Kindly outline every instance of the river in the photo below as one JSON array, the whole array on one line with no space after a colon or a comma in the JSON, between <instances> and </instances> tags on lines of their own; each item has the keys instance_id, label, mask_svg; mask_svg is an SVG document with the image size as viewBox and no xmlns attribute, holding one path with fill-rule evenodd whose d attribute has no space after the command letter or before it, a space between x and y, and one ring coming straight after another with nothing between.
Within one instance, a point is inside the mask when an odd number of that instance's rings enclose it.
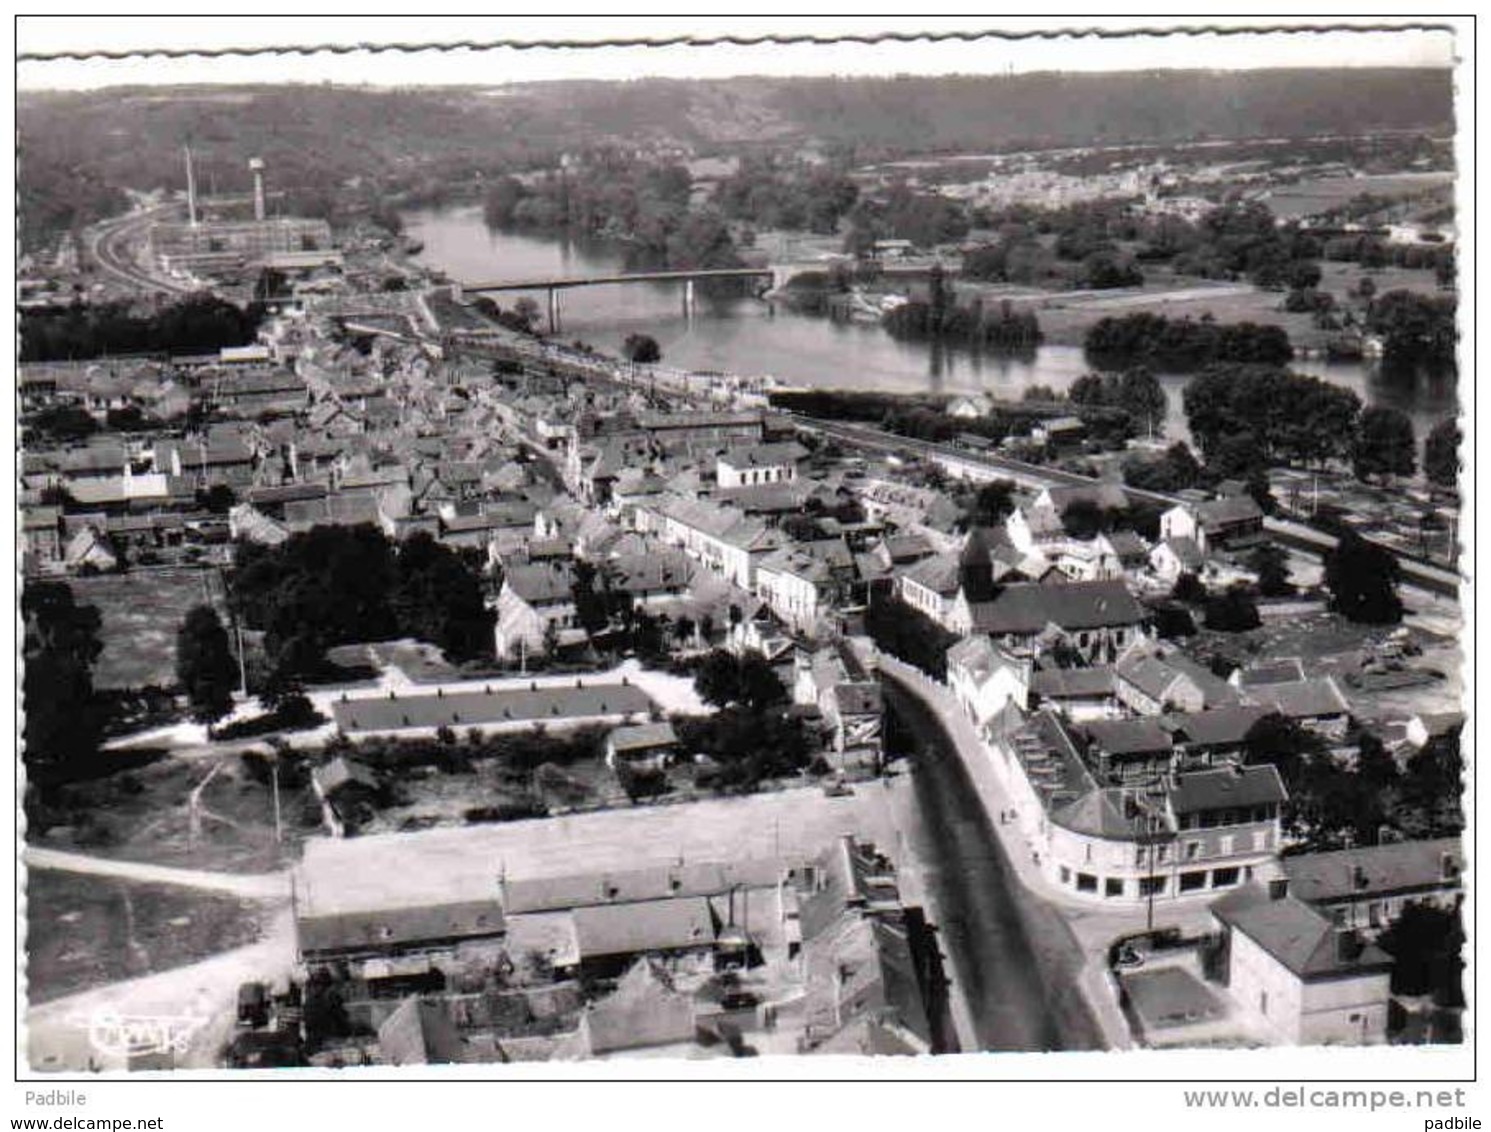
<instances>
[{"instance_id":1,"label":"river","mask_svg":"<svg viewBox=\"0 0 1491 1132\"><path fill-rule=\"evenodd\" d=\"M598 286L561 292L561 336L615 354L628 334L645 332L659 341L665 363L682 369L771 376L794 385L897 392L986 393L995 398L1016 399L1026 387L1042 383L1060 391L1091 369L1078 346L1044 345L1029 359L893 338L877 325L796 313L752 298L701 298L692 317L685 315L680 284L627 284ZM406 233L425 245L417 260L465 283L621 273L624 256L615 246L487 229L478 207L412 211L404 215ZM1292 367L1355 390L1366 404L1390 404L1408 413L1421 440L1438 421L1458 411L1454 381L1384 382L1375 366L1302 359ZM1170 399L1165 434L1179 439L1187 436L1181 402L1186 375L1160 374ZM506 306L518 296L498 294L496 300Z\"/></svg>"}]
</instances>

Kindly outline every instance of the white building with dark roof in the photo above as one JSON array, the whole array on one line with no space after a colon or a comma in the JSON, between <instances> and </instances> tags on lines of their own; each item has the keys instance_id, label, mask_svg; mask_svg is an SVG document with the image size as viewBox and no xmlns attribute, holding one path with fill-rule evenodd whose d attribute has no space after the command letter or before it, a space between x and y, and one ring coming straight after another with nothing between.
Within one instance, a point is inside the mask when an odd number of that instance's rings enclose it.
<instances>
[{"instance_id":1,"label":"white building with dark roof","mask_svg":"<svg viewBox=\"0 0 1491 1132\"><path fill-rule=\"evenodd\" d=\"M1286 880L1267 884L1252 883L1217 900L1210 908L1225 940L1226 981L1230 997L1289 1045L1376 1044L1386 1040L1392 958L1348 929L1337 928L1329 917L1293 895Z\"/></svg>"}]
</instances>

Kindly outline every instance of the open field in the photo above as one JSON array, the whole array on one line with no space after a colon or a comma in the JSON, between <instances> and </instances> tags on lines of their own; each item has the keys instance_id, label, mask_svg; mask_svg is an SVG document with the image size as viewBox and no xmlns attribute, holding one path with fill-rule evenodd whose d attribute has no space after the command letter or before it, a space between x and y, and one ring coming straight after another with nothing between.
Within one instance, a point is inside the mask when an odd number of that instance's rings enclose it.
<instances>
[{"instance_id":1,"label":"open field","mask_svg":"<svg viewBox=\"0 0 1491 1132\"><path fill-rule=\"evenodd\" d=\"M1260 290L1245 282L1235 283L1178 276L1166 269L1149 266L1144 287L1094 291L1046 291L1023 287L960 285L959 295L982 294L986 303L1008 298L1016 307L1035 309L1046 344L1081 345L1088 328L1102 318L1149 312L1169 317L1199 319L1208 313L1219 323L1251 322L1284 327L1296 347L1321 348L1329 335L1315 326L1312 314L1283 311L1284 292ZM1320 290L1334 294L1339 307L1347 307L1347 295L1365 274L1371 276L1379 294L1398 289L1434 294L1438 288L1432 271L1389 268L1367 272L1355 263L1323 262Z\"/></svg>"},{"instance_id":2,"label":"open field","mask_svg":"<svg viewBox=\"0 0 1491 1132\"><path fill-rule=\"evenodd\" d=\"M148 685L169 686L175 683L175 641L177 630L191 608L209 599L221 613L226 612L218 572L185 569L138 570L124 574L74 578L70 582L77 603L97 606L102 618L101 638L105 646L94 667L94 684L100 689L136 687Z\"/></svg>"},{"instance_id":3,"label":"open field","mask_svg":"<svg viewBox=\"0 0 1491 1132\"><path fill-rule=\"evenodd\" d=\"M1454 176L1451 172L1428 172L1422 173L1382 174L1357 177L1330 177L1304 178L1293 184L1279 186L1271 191L1264 201L1277 217L1287 220L1320 213L1342 205L1364 193L1378 197L1409 198L1453 184Z\"/></svg>"},{"instance_id":4,"label":"open field","mask_svg":"<svg viewBox=\"0 0 1491 1132\"><path fill-rule=\"evenodd\" d=\"M260 938L266 909L258 902L178 887L45 869L30 869L27 878L27 972L29 1001L40 1003L105 984L191 964L216 953L249 944Z\"/></svg>"},{"instance_id":5,"label":"open field","mask_svg":"<svg viewBox=\"0 0 1491 1132\"><path fill-rule=\"evenodd\" d=\"M258 872L278 868L281 854L273 835L273 805L269 785L252 779L236 754L216 759L167 758L144 767L64 787L60 792L63 823L30 838L34 845L59 849L79 849L98 856L173 866L241 872ZM310 787L281 784L280 799L287 854L299 837L318 830L320 819ZM198 820L193 830L191 796L216 765L221 767L198 794Z\"/></svg>"},{"instance_id":6,"label":"open field","mask_svg":"<svg viewBox=\"0 0 1491 1132\"><path fill-rule=\"evenodd\" d=\"M898 863L903 844L887 785L877 781L855 787L853 795L830 798L818 787L677 805L648 806L509 823L344 839L309 839L296 878L298 900L316 914L397 905L411 905L494 896L500 876L553 876L690 861L795 858L814 854L847 832L869 839Z\"/></svg>"}]
</instances>

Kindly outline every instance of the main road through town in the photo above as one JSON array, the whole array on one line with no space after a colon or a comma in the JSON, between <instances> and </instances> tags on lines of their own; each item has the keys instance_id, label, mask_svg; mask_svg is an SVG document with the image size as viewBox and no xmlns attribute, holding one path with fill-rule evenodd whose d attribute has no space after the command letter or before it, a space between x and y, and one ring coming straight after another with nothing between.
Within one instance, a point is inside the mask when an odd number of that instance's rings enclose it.
<instances>
[{"instance_id":1,"label":"main road through town","mask_svg":"<svg viewBox=\"0 0 1491 1132\"><path fill-rule=\"evenodd\" d=\"M908 740L922 841L915 848L938 913L941 943L971 1014L980 1049L1006 1051L1090 1050L1104 1048L1100 1028L1082 995L1080 976L1085 956L1060 914L1029 893L1017 878L952 742L933 713L891 679L883 684L888 702Z\"/></svg>"}]
</instances>

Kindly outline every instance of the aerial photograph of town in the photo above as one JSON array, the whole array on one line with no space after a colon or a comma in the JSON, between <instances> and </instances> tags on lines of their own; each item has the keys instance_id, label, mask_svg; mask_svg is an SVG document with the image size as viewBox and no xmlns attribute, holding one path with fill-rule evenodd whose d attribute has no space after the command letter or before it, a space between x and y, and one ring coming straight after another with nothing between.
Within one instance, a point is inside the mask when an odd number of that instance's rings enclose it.
<instances>
[{"instance_id":1,"label":"aerial photograph of town","mask_svg":"<svg viewBox=\"0 0 1491 1132\"><path fill-rule=\"evenodd\" d=\"M1016 1053L1382 1047L1382 1059L1469 1041L1465 832L1459 293L1455 36L1439 32L1402 64L1281 66L1240 45L1193 68L1092 67L1066 71L1061 44L1030 44L1028 64L927 73L740 73L458 81L427 61L424 82L367 82L183 81L78 82L31 62L16 97L20 852L25 897L18 1070L37 1078L170 1071L539 1070L516 1063L764 1061Z\"/></svg>"}]
</instances>

